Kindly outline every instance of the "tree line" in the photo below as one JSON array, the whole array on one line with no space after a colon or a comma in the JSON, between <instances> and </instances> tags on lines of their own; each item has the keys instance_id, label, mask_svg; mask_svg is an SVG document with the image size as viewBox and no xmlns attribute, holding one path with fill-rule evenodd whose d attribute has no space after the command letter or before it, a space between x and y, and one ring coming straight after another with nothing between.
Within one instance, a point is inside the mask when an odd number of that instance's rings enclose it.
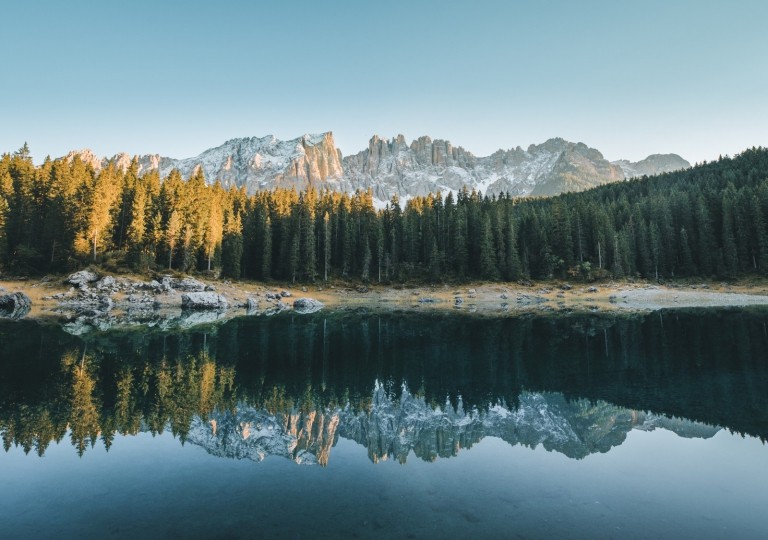
<instances>
[{"instance_id":1,"label":"tree line","mask_svg":"<svg viewBox=\"0 0 768 540\"><path fill-rule=\"evenodd\" d=\"M383 209L375 210L371 191L345 194L310 188L304 192L282 189L248 195L244 189L224 189L219 182L208 184L200 168L186 180L176 169L163 179L156 170L140 173L136 159L124 170L111 162L97 171L79 158L47 160L35 167L26 144L19 151L0 157L0 267L15 274L70 271L95 262L115 271L211 271L231 278L270 279L310 282L338 278L377 282L409 280L474 279L492 280L629 278L731 277L768 271L768 150L756 148L682 171L610 184L587 191L546 198L489 197L465 188L454 195L433 194L408 200L403 206L396 196Z\"/></svg>"}]
</instances>

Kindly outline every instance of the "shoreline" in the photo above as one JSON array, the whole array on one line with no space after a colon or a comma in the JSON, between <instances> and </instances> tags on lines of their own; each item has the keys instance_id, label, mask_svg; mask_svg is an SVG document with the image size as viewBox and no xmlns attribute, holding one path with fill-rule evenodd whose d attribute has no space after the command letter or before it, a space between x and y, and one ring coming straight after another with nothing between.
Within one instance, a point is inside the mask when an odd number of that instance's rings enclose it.
<instances>
[{"instance_id":1,"label":"shoreline","mask_svg":"<svg viewBox=\"0 0 768 540\"><path fill-rule=\"evenodd\" d=\"M103 273L93 282L74 285L66 282L69 276L48 276L38 279L0 279L0 294L22 292L31 298L32 307L24 319L58 319L76 333L122 325L185 327L218 322L242 315L269 315L291 309L296 298L309 298L322 303L322 309L329 312L349 312L357 310L392 312L468 313L500 317L528 314L561 313L641 313L663 309L754 306L768 304L768 282L675 284L664 285L641 282L612 282L591 284L558 282L520 283L469 283L458 285L388 285L335 282L327 284L290 284L164 277L161 283L136 274L116 275ZM184 288L222 299L227 303L227 308L182 310Z\"/></svg>"}]
</instances>

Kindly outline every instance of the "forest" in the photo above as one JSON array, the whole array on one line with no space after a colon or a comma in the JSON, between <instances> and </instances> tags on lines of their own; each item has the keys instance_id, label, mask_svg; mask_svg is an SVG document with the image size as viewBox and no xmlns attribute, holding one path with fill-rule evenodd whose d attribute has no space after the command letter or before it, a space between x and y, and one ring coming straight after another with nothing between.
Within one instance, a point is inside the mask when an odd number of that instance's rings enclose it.
<instances>
[{"instance_id":1,"label":"forest","mask_svg":"<svg viewBox=\"0 0 768 540\"><path fill-rule=\"evenodd\" d=\"M409 199L403 206L395 196L382 210L375 209L371 192L344 194L313 187L301 192L283 189L253 194L208 183L200 170L185 180L176 169L163 179L155 170L140 173L136 160L124 171L113 162L97 171L78 158L47 160L36 167L26 143L20 150L0 156L0 268L13 276L65 272L93 264L114 272L153 271L207 272L229 278L307 282L348 279L370 282L470 280L570 279L587 281L638 277L656 280L690 277L725 279L768 272L768 149L755 148L681 171L605 185L588 191L544 198L489 197L471 190Z\"/></svg>"}]
</instances>

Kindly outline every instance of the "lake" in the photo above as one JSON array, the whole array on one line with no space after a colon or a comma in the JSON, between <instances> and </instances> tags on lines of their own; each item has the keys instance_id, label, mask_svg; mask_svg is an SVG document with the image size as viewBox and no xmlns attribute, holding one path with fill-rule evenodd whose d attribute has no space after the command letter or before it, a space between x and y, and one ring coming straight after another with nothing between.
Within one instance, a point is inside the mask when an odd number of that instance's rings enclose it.
<instances>
[{"instance_id":1,"label":"lake","mask_svg":"<svg viewBox=\"0 0 768 540\"><path fill-rule=\"evenodd\" d=\"M768 526L768 332L767 309L667 310L651 314L489 317L462 315L366 312L238 318L220 325L173 331L142 327L72 336L56 324L36 321L0 321L0 426L5 452L0 455L0 520L3 538L548 538L767 538Z\"/></svg>"}]
</instances>

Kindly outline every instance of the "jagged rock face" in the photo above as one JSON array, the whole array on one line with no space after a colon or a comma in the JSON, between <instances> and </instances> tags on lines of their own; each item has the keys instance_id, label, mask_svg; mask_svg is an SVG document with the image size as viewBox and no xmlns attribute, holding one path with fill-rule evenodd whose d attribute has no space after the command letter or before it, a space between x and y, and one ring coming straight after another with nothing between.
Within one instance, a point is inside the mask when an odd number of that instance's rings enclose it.
<instances>
[{"instance_id":1,"label":"jagged rock face","mask_svg":"<svg viewBox=\"0 0 768 540\"><path fill-rule=\"evenodd\" d=\"M603 402L590 402L586 400L567 400L562 394L530 392L522 393L515 408L498 403L483 409L465 410L460 397L455 408L448 400L442 407L431 405L422 397L411 394L404 385L398 398L377 382L369 406L361 410L351 406L305 411L298 409L271 413L241 403L234 412L213 412L206 421L195 418L186 440L205 447L212 455L261 461L268 455L279 455L300 463L325 465L339 437L355 441L366 448L370 461L377 462L394 458L404 464L411 453L426 461L455 456L460 450L470 448L487 436L498 437L511 445L540 446L578 460L594 453L604 453L623 443L630 430L668 429L683 437L710 438L720 429L685 420L667 418L622 408Z\"/></svg>"},{"instance_id":2,"label":"jagged rock face","mask_svg":"<svg viewBox=\"0 0 768 540\"><path fill-rule=\"evenodd\" d=\"M245 187L249 193L281 187L303 189L340 179L343 175L341 154L335 146L332 133L328 132L317 135L307 135L288 141L281 141L272 136L233 139L218 147L207 150L195 157L178 160L157 155L138 156L138 174L151 170L158 170L161 176L167 176L174 168L179 170L184 178L188 178L201 168L207 181L212 183L219 179L224 187ZM76 155L98 171L111 160L97 158L90 150L69 153L66 159L71 159ZM131 165L132 159L126 154L119 154L110 159L123 171Z\"/></svg>"},{"instance_id":3,"label":"jagged rock face","mask_svg":"<svg viewBox=\"0 0 768 540\"><path fill-rule=\"evenodd\" d=\"M371 188L376 199L387 202L395 194L401 199L438 192L456 192L465 187L478 190L489 195L509 194L515 196L540 195L554 195L568 191L579 191L625 178L622 168L607 161L600 152L581 143L572 143L559 138L551 139L540 145L530 145L527 150L519 148L498 151L487 157L477 157L460 147L453 147L450 142L422 137L407 145L403 136L399 135L388 141L373 137L367 150L343 159L345 177L349 190Z\"/></svg>"},{"instance_id":4,"label":"jagged rock face","mask_svg":"<svg viewBox=\"0 0 768 540\"><path fill-rule=\"evenodd\" d=\"M612 163L622 168L625 178L632 178L647 175L654 175L689 168L691 164L677 154L653 154L642 160L637 162L631 162L627 160L619 160Z\"/></svg>"},{"instance_id":5,"label":"jagged rock face","mask_svg":"<svg viewBox=\"0 0 768 540\"><path fill-rule=\"evenodd\" d=\"M162 163L159 169L161 175L166 175L173 168L178 168L184 177L189 177L201 166L207 181L219 179L225 187L245 187L249 193L280 187L302 189L322 183L330 179L339 179L342 175L341 157L335 146L332 133L328 132L320 135L306 135L290 141L280 141L273 137L233 139L216 148L205 151L197 157ZM155 162L146 164L151 167Z\"/></svg>"},{"instance_id":6,"label":"jagged rock face","mask_svg":"<svg viewBox=\"0 0 768 540\"><path fill-rule=\"evenodd\" d=\"M403 134L387 140L377 136L371 138L365 150L343 158L336 146L331 132L317 135L307 135L288 141L281 141L272 137L232 139L195 157L179 160L153 155L138 156L138 173L156 169L163 177L176 167L186 179L201 168L208 182L221 181L225 187L244 187L248 193L280 187L302 189L311 186L346 192L371 189L378 204L382 206L396 195L402 200L439 192L457 192L465 187L491 195L507 193L513 196L549 195L586 189L605 183L645 174L653 174L689 167L688 162L673 154L651 156L637 163L625 161L608 162L600 152L581 143L573 143L557 138L523 149L500 150L487 157L477 157L461 147L453 146L449 141L422 136L408 144ZM78 155L97 170L108 163L85 150L71 153L66 158ZM111 158L119 168L127 169L133 160L126 154L119 154Z\"/></svg>"},{"instance_id":7,"label":"jagged rock face","mask_svg":"<svg viewBox=\"0 0 768 540\"><path fill-rule=\"evenodd\" d=\"M574 144L563 141L563 148L548 174L543 177L532 190L531 195L544 196L550 196L565 192L580 191L594 187L604 183L624 180L624 175L621 168L605 160L600 152L581 143Z\"/></svg>"}]
</instances>

